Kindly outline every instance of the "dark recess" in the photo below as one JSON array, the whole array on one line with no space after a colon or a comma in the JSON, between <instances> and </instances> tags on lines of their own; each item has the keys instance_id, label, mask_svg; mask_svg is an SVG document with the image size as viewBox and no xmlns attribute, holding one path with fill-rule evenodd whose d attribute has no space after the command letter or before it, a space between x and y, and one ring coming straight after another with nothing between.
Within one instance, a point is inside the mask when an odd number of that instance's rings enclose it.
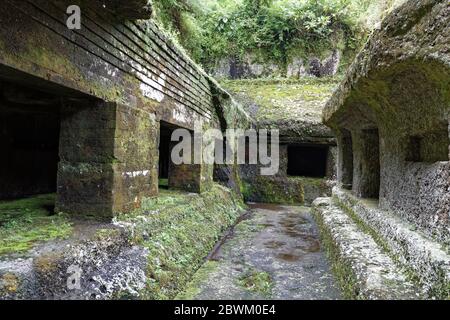
<instances>
[{"instance_id":1,"label":"dark recess","mask_svg":"<svg viewBox=\"0 0 450 320\"><path fill-rule=\"evenodd\" d=\"M159 175L160 187L163 187L167 188L167 184L163 183L162 179L165 180L169 178L170 151L171 140L171 136L174 129L169 125L164 122L160 122L160 134L159 157Z\"/></svg>"},{"instance_id":2,"label":"dark recess","mask_svg":"<svg viewBox=\"0 0 450 320\"><path fill-rule=\"evenodd\" d=\"M1 146L0 169L0 199L13 199L32 195L56 192L57 174L57 168L59 160L60 108L61 99L50 94L5 82L0 82L0 142Z\"/></svg>"},{"instance_id":3,"label":"dark recess","mask_svg":"<svg viewBox=\"0 0 450 320\"><path fill-rule=\"evenodd\" d=\"M328 147L316 146L288 146L288 168L287 172L289 176L296 176L313 177L322 178L326 176L327 160L328 151Z\"/></svg>"}]
</instances>

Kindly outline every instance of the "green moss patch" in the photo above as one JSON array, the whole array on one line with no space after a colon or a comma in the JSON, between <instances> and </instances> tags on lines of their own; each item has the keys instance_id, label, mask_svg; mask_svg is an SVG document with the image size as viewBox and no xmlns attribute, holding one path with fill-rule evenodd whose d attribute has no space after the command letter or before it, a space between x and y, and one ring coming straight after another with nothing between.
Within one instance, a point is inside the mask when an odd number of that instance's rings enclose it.
<instances>
[{"instance_id":1,"label":"green moss patch","mask_svg":"<svg viewBox=\"0 0 450 320\"><path fill-rule=\"evenodd\" d=\"M345 299L354 300L359 299L356 276L353 271L350 264L341 257L339 249L330 232L324 223L321 214L314 209L312 211L316 222L320 230L321 245L324 250L331 265L331 268L334 275L339 284L341 290Z\"/></svg>"},{"instance_id":2,"label":"green moss patch","mask_svg":"<svg viewBox=\"0 0 450 320\"><path fill-rule=\"evenodd\" d=\"M67 216L63 214L54 214L53 209L55 201L55 195L42 195L14 201L4 201L0 202L0 254L20 253L25 252L32 248L36 242L52 240L59 238L66 238L71 234L72 230L71 224Z\"/></svg>"},{"instance_id":3,"label":"green moss patch","mask_svg":"<svg viewBox=\"0 0 450 320\"><path fill-rule=\"evenodd\" d=\"M271 294L273 286L273 282L271 277L269 273L263 271L259 271L254 269L250 269L239 278L238 282L242 287L251 292L257 293L267 297L269 297Z\"/></svg>"},{"instance_id":4,"label":"green moss patch","mask_svg":"<svg viewBox=\"0 0 450 320\"><path fill-rule=\"evenodd\" d=\"M304 190L302 180L299 179L295 180L289 180L286 178L281 178L261 176L256 176L253 181L246 181L242 183L242 193L247 201L258 202L284 204L304 204Z\"/></svg>"},{"instance_id":5,"label":"green moss patch","mask_svg":"<svg viewBox=\"0 0 450 320\"><path fill-rule=\"evenodd\" d=\"M297 119L320 123L322 111L326 103L338 85L340 77L331 77L329 78L307 78L296 80L243 80L223 81L221 84L236 95L239 100L250 109L253 102L257 104L259 110L249 110L258 121L279 121Z\"/></svg>"},{"instance_id":6,"label":"green moss patch","mask_svg":"<svg viewBox=\"0 0 450 320\"><path fill-rule=\"evenodd\" d=\"M193 300L201 291L201 285L215 269L219 266L219 262L209 260L196 272L191 281L184 291L176 296L176 300Z\"/></svg>"},{"instance_id":7,"label":"green moss patch","mask_svg":"<svg viewBox=\"0 0 450 320\"><path fill-rule=\"evenodd\" d=\"M145 297L149 299L172 299L183 289L203 263L205 258L213 248L225 230L232 226L243 211L244 206L241 200L231 191L218 185L213 185L211 189L201 194L189 194L168 190L162 192L158 198L144 200L142 208L129 215L120 218L124 221L133 225L132 241L144 246L149 250L148 261L148 275L149 279L145 293Z\"/></svg>"},{"instance_id":8,"label":"green moss patch","mask_svg":"<svg viewBox=\"0 0 450 320\"><path fill-rule=\"evenodd\" d=\"M159 179L159 186L164 188L168 188L168 179Z\"/></svg>"}]
</instances>

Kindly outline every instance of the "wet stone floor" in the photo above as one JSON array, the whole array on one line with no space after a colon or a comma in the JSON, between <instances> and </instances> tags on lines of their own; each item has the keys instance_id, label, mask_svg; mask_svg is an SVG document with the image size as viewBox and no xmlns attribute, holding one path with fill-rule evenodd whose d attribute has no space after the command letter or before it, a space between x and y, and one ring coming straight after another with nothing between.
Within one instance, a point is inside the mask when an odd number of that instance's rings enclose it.
<instances>
[{"instance_id":1,"label":"wet stone floor","mask_svg":"<svg viewBox=\"0 0 450 320\"><path fill-rule=\"evenodd\" d=\"M341 295L338 289L324 253L320 245L318 231L310 212L310 208L305 207L262 204L252 204L250 212L218 246L201 269L196 274L193 280L184 293L179 295L179 299L236 299L240 300L261 299L302 299L306 300L325 299L340 299Z\"/></svg>"}]
</instances>

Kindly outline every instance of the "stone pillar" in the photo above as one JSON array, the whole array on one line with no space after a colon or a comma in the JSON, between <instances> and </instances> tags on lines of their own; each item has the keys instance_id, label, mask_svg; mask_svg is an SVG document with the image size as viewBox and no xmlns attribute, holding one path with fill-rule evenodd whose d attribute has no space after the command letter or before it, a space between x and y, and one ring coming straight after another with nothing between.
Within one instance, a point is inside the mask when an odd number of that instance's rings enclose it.
<instances>
[{"instance_id":1,"label":"stone pillar","mask_svg":"<svg viewBox=\"0 0 450 320\"><path fill-rule=\"evenodd\" d=\"M279 171L277 174L277 176L283 177L287 177L288 165L288 145L286 144L284 144L279 146L279 156L280 160L279 167ZM259 171L257 174L259 175Z\"/></svg>"},{"instance_id":2,"label":"stone pillar","mask_svg":"<svg viewBox=\"0 0 450 320\"><path fill-rule=\"evenodd\" d=\"M79 215L89 215L108 218L119 212L125 212L139 206L142 196L157 195L157 139L158 129L154 117L148 113L112 103L105 103L90 101L65 103L62 108L60 142L60 162L58 166L57 200L55 208L59 211Z\"/></svg>"},{"instance_id":3,"label":"stone pillar","mask_svg":"<svg viewBox=\"0 0 450 320\"><path fill-rule=\"evenodd\" d=\"M338 181L344 188L348 189L352 189L353 179L353 150L351 133L345 129L341 129L337 134L338 146L338 162L337 166L338 168L337 175Z\"/></svg>"},{"instance_id":4,"label":"stone pillar","mask_svg":"<svg viewBox=\"0 0 450 320\"><path fill-rule=\"evenodd\" d=\"M190 163L176 164L173 162L171 156L169 163L168 181L169 189L175 189L198 193L208 190L211 186L213 182L214 168L214 164L208 164L203 157L203 152L208 143L210 143L209 139L204 139L201 133L191 133L191 159ZM201 150L199 150L202 154L201 158L195 156L195 152L194 152L196 144L203 146ZM179 142L171 142L170 149L170 153L172 154L173 149Z\"/></svg>"},{"instance_id":5,"label":"stone pillar","mask_svg":"<svg viewBox=\"0 0 450 320\"><path fill-rule=\"evenodd\" d=\"M353 191L358 197L367 198L379 198L380 182L380 171L379 134L377 129L371 129L369 130L364 130L352 131L353 149L353 162L354 166L353 175Z\"/></svg>"},{"instance_id":6,"label":"stone pillar","mask_svg":"<svg viewBox=\"0 0 450 320\"><path fill-rule=\"evenodd\" d=\"M140 206L143 197L158 196L158 158L159 124L154 114L121 105L117 105L114 156L114 167L113 212L126 212L131 210Z\"/></svg>"},{"instance_id":7,"label":"stone pillar","mask_svg":"<svg viewBox=\"0 0 450 320\"><path fill-rule=\"evenodd\" d=\"M175 189L198 193L202 192L202 164L194 164L194 143L192 140L192 164L174 164L172 160L169 161L169 171L168 184L170 189ZM175 142L171 142L170 152L172 152L173 147L178 143Z\"/></svg>"},{"instance_id":8,"label":"stone pillar","mask_svg":"<svg viewBox=\"0 0 450 320\"><path fill-rule=\"evenodd\" d=\"M326 174L326 178L330 180L336 180L337 176L337 155L338 151L336 146L330 146L328 147L327 156L327 163Z\"/></svg>"}]
</instances>

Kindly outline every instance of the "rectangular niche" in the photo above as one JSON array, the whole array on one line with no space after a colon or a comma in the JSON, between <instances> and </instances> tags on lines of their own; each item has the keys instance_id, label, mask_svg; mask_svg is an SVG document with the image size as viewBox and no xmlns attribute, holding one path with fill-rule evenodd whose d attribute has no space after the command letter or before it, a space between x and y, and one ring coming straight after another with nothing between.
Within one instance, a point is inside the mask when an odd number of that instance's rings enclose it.
<instances>
[{"instance_id":1,"label":"rectangular niche","mask_svg":"<svg viewBox=\"0 0 450 320\"><path fill-rule=\"evenodd\" d=\"M313 177L322 178L326 176L327 170L328 146L321 146L308 145L304 146L288 146L288 165L287 174L290 176L294 176Z\"/></svg>"},{"instance_id":2,"label":"rectangular niche","mask_svg":"<svg viewBox=\"0 0 450 320\"><path fill-rule=\"evenodd\" d=\"M447 129L443 130L437 131L427 133L422 135L412 136L408 136L407 144L406 161L413 162L417 162L432 163L442 161L449 161L449 139Z\"/></svg>"}]
</instances>

